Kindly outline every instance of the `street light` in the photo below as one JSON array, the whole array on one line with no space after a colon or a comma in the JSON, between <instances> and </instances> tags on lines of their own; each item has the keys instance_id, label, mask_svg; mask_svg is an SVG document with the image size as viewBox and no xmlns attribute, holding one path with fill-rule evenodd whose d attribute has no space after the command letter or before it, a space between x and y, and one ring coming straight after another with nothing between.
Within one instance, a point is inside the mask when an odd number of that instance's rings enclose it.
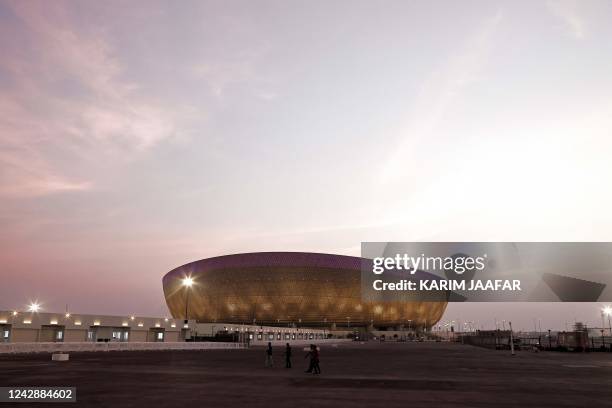
<instances>
[{"instance_id":1,"label":"street light","mask_svg":"<svg viewBox=\"0 0 612 408\"><path fill-rule=\"evenodd\" d=\"M324 339L328 338L326 336L326 332L327 318L324 318L323 335Z\"/></svg>"},{"instance_id":2,"label":"street light","mask_svg":"<svg viewBox=\"0 0 612 408\"><path fill-rule=\"evenodd\" d=\"M37 313L41 308L40 305L36 300L28 305L28 311L33 313ZM40 341L40 325L37 330L37 335L36 342Z\"/></svg>"},{"instance_id":3,"label":"street light","mask_svg":"<svg viewBox=\"0 0 612 408\"><path fill-rule=\"evenodd\" d=\"M405 334L404 336L406 341L408 341L408 338L407 337L409 333L411 336L411 325L412 319L409 319L407 320L408 324L407 326L408 330L408 334Z\"/></svg>"},{"instance_id":4,"label":"street light","mask_svg":"<svg viewBox=\"0 0 612 408\"><path fill-rule=\"evenodd\" d=\"M29 312L33 312L35 313L39 311L40 310L40 306L37 302L33 302L29 305L28 306L28 310Z\"/></svg>"},{"instance_id":5,"label":"street light","mask_svg":"<svg viewBox=\"0 0 612 408\"><path fill-rule=\"evenodd\" d=\"M185 286L190 287L192 286L194 282L193 278L189 277L186 277L182 279L182 284Z\"/></svg>"},{"instance_id":6,"label":"street light","mask_svg":"<svg viewBox=\"0 0 612 408\"><path fill-rule=\"evenodd\" d=\"M549 350L552 350L552 344L551 333L551 329L548 329L548 333L549 345Z\"/></svg>"},{"instance_id":7,"label":"street light","mask_svg":"<svg viewBox=\"0 0 612 408\"><path fill-rule=\"evenodd\" d=\"M13 327L15 323L15 318L18 314L18 313L15 309L11 314L11 332ZM11 336L12 338L12 335Z\"/></svg>"},{"instance_id":8,"label":"street light","mask_svg":"<svg viewBox=\"0 0 612 408\"><path fill-rule=\"evenodd\" d=\"M611 320L612 312L612 308L611 306L607 306L602 309L603 314L607 315L609 324L610 334L612 337L612 325Z\"/></svg>"},{"instance_id":9,"label":"street light","mask_svg":"<svg viewBox=\"0 0 612 408\"><path fill-rule=\"evenodd\" d=\"M190 288L194 285L194 281L192 277L189 276L182 279L182 284L185 288L186 293L185 314L185 320L189 320L188 313L188 308L189 298Z\"/></svg>"},{"instance_id":10,"label":"street light","mask_svg":"<svg viewBox=\"0 0 612 408\"><path fill-rule=\"evenodd\" d=\"M189 306L189 295L191 291L191 287L192 287L194 283L194 279L190 276L185 276L187 277L183 278L181 282L183 287L185 288L186 295L185 308L185 314L184 327L188 326L189 314L188 316ZM191 333L191 328L189 328L189 329ZM191 341L195 341L195 337L194 339Z\"/></svg>"}]
</instances>

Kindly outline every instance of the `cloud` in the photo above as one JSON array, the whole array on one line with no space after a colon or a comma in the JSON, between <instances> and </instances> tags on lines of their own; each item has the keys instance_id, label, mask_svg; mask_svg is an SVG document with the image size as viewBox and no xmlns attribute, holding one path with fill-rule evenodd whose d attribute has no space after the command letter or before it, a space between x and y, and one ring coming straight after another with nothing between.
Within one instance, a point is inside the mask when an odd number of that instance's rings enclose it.
<instances>
[{"instance_id":1,"label":"cloud","mask_svg":"<svg viewBox=\"0 0 612 408\"><path fill-rule=\"evenodd\" d=\"M142 94L138 84L125 80L122 76L122 64L101 30L80 25L65 2L15 2L5 3L16 18L0 29L0 48L3 56L0 60L0 74L8 79L2 83L0 101L0 171L4 176L0 178L0 195L32 196L92 188L95 183L84 174L74 177L70 175L76 173L69 161L106 162L113 156L123 158L133 156L177 134L177 119L186 112ZM19 45L9 38L20 38Z\"/></svg>"},{"instance_id":2,"label":"cloud","mask_svg":"<svg viewBox=\"0 0 612 408\"><path fill-rule=\"evenodd\" d=\"M459 97L461 93L469 84L477 79L486 62L490 50L492 46L492 37L502 18L501 12L497 12L494 16L485 19L481 25L466 41L460 52L450 58L445 65L431 74L424 82L416 99L415 108L409 115L405 124L399 127L400 142L382 168L382 180L388 182L401 178L407 171L406 163L410 163L416 147L420 141L432 136L436 128L449 108Z\"/></svg>"},{"instance_id":3,"label":"cloud","mask_svg":"<svg viewBox=\"0 0 612 408\"><path fill-rule=\"evenodd\" d=\"M567 26L574 37L578 39L584 38L586 33L586 29L584 20L580 13L578 8L579 4L577 0L549 0L546 4L551 13L564 22Z\"/></svg>"},{"instance_id":4,"label":"cloud","mask_svg":"<svg viewBox=\"0 0 612 408\"><path fill-rule=\"evenodd\" d=\"M278 98L278 94L274 92L266 91L261 91L256 94L258 98L259 98L265 101L272 101Z\"/></svg>"},{"instance_id":5,"label":"cloud","mask_svg":"<svg viewBox=\"0 0 612 408\"><path fill-rule=\"evenodd\" d=\"M33 197L56 193L72 191L82 191L89 190L92 186L91 182L87 181L75 181L57 174L34 152L24 155L22 151L18 151L8 152L3 149L0 153L0 167L2 170L0 174L0 196L9 197Z\"/></svg>"},{"instance_id":6,"label":"cloud","mask_svg":"<svg viewBox=\"0 0 612 408\"><path fill-rule=\"evenodd\" d=\"M217 97L222 96L228 87L232 85L252 80L254 76L251 63L247 61L233 61L235 62L215 63L205 63L199 64L193 67L193 73L196 78L204 79L208 84L213 95Z\"/></svg>"},{"instance_id":7,"label":"cloud","mask_svg":"<svg viewBox=\"0 0 612 408\"><path fill-rule=\"evenodd\" d=\"M91 182L72 182L46 174L41 175L32 175L31 180L22 179L19 185L4 185L0 190L0 195L11 197L11 196L20 197L33 197L61 192L76 191L83 191L91 189Z\"/></svg>"},{"instance_id":8,"label":"cloud","mask_svg":"<svg viewBox=\"0 0 612 408\"><path fill-rule=\"evenodd\" d=\"M266 101L274 100L278 95L273 91L268 89L274 81L259 72L257 66L264 58L269 50L266 44L259 44L246 51L236 53L230 57L220 60L210 61L206 60L195 65L191 68L191 74L195 79L205 81L213 96L220 98L224 96L228 89L235 86L243 86L250 87L254 97Z\"/></svg>"}]
</instances>

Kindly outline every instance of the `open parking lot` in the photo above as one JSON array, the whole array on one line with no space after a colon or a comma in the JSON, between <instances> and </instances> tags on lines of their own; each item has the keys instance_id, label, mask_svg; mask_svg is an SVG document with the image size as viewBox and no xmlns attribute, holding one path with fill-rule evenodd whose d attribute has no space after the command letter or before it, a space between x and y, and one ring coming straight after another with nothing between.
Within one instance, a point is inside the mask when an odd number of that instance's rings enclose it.
<instances>
[{"instance_id":1,"label":"open parking lot","mask_svg":"<svg viewBox=\"0 0 612 408\"><path fill-rule=\"evenodd\" d=\"M488 350L465 345L442 343L372 343L363 344L353 343L321 347L321 376L303 373L307 364L301 347L294 347L293 369L285 369L281 347L274 350L275 368L264 368L265 351L259 347L243 350L172 351L72 353L68 362L52 362L49 354L13 355L0 355L0 386L76 386L78 406L203 406L286 407L290 406L383 407L407 406L484 407L536 406L543 407L612 406L612 353L545 353L521 352L512 358L509 352Z\"/></svg>"}]
</instances>

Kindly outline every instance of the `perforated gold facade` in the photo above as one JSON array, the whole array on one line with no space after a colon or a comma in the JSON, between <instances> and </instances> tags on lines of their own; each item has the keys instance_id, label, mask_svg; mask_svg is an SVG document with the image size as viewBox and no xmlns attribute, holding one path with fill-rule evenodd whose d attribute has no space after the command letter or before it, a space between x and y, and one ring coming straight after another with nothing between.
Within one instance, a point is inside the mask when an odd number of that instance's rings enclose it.
<instances>
[{"instance_id":1,"label":"perforated gold facade","mask_svg":"<svg viewBox=\"0 0 612 408\"><path fill-rule=\"evenodd\" d=\"M446 302L409 302L365 303L360 300L360 258L325 254L277 252L232 255L201 260L179 267L164 276L163 285L166 301L173 318L187 318L208 322L275 324L288 324L293 323L304 326L337 325L363 326L372 324L376 326L395 326L405 324L416 326L431 326L440 319L446 307ZM192 277L193 283L192 287L183 286L184 277Z\"/></svg>"}]
</instances>

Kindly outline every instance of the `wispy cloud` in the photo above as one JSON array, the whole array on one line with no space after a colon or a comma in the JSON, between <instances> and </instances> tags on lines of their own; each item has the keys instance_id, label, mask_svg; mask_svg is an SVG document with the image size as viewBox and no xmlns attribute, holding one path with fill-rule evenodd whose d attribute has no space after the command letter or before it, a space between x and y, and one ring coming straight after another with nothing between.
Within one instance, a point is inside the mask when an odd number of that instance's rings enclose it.
<instances>
[{"instance_id":1,"label":"wispy cloud","mask_svg":"<svg viewBox=\"0 0 612 408\"><path fill-rule=\"evenodd\" d=\"M180 114L178 109L141 95L138 85L122 78L122 64L101 31L76 29L78 23L70 13L66 4L59 2L8 2L9 8L17 17L10 28L0 29L3 57L0 61L0 72L10 79L3 87L0 103L0 171L5 175L0 180L0 194L33 196L91 188L95 183L84 174L75 177L64 174L70 167L66 161L48 154L49 149L60 150L70 159L81 158L85 160L100 157L103 152L125 156L137 153L173 136L176 131L176 116ZM19 48L10 44L8 39L17 35L23 38Z\"/></svg>"},{"instance_id":2,"label":"wispy cloud","mask_svg":"<svg viewBox=\"0 0 612 408\"><path fill-rule=\"evenodd\" d=\"M561 20L568 28L573 36L578 39L584 38L586 34L586 28L584 19L579 10L579 2L575 0L549 0L546 4L551 13Z\"/></svg>"},{"instance_id":3,"label":"wispy cloud","mask_svg":"<svg viewBox=\"0 0 612 408\"><path fill-rule=\"evenodd\" d=\"M58 174L35 152L24 155L27 149L14 150L9 152L2 149L0 155L0 196L9 197L32 197L62 192L75 191L84 191L90 189L93 185L88 181L75 181Z\"/></svg>"},{"instance_id":4,"label":"wispy cloud","mask_svg":"<svg viewBox=\"0 0 612 408\"><path fill-rule=\"evenodd\" d=\"M193 73L195 77L206 81L210 88L211 93L218 97L222 96L228 86L239 83L246 82L253 79L253 70L250 61L232 61L234 62L214 63L209 62L200 64L193 67Z\"/></svg>"},{"instance_id":5,"label":"wispy cloud","mask_svg":"<svg viewBox=\"0 0 612 408\"><path fill-rule=\"evenodd\" d=\"M248 51L238 53L222 60L209 61L207 60L197 64L191 68L191 73L195 79L203 81L207 84L212 95L219 98L224 96L227 90L233 86L244 85L250 88L252 95L261 100L268 101L275 99L277 97L277 93L269 89L272 81L268 78L262 75L256 67L261 61L268 51L268 47L265 45L259 45Z\"/></svg>"},{"instance_id":6,"label":"wispy cloud","mask_svg":"<svg viewBox=\"0 0 612 408\"><path fill-rule=\"evenodd\" d=\"M492 46L492 37L502 18L502 12L497 12L494 16L486 18L479 28L469 37L460 51L449 59L445 65L431 74L424 82L414 104L415 108L408 116L406 122L395 131L400 135L399 144L383 167L382 176L383 181L393 181L404 175L409 168L410 159L420 141L433 136L436 128L451 105L459 98L461 93L469 84L477 79L486 63L489 52Z\"/></svg>"}]
</instances>

